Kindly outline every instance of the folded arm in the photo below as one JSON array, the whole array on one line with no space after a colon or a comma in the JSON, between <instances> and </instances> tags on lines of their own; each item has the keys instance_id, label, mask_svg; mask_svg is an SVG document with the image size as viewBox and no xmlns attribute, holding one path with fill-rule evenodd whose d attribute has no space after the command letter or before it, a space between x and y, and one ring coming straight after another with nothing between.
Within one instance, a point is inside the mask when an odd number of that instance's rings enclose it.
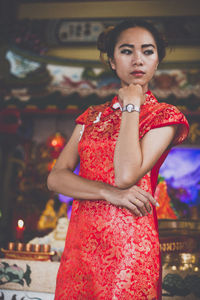
<instances>
[{"instance_id":1,"label":"folded arm","mask_svg":"<svg viewBox=\"0 0 200 300\"><path fill-rule=\"evenodd\" d=\"M155 199L148 193L136 186L133 186L127 189L121 189L105 183L98 181L89 180L80 176L75 175L73 172L79 160L78 149L78 144L80 135L81 127L80 125L77 125L69 141L59 156L53 169L50 173L48 177L47 183L48 187L51 191L72 197L76 199L98 200L100 199L105 200L117 206L125 207L131 211L136 215L141 216L145 215L152 210L150 204L156 205Z\"/></svg>"},{"instance_id":2,"label":"folded arm","mask_svg":"<svg viewBox=\"0 0 200 300\"><path fill-rule=\"evenodd\" d=\"M154 129L150 130L140 141L139 138L139 114L135 112L130 113L127 112L123 113L119 136L117 142L114 157L114 165L115 171L116 185L121 188L127 188L137 183L144 175L150 171L166 149L168 148L172 141L175 135L177 129L177 125L167 126Z\"/></svg>"}]
</instances>

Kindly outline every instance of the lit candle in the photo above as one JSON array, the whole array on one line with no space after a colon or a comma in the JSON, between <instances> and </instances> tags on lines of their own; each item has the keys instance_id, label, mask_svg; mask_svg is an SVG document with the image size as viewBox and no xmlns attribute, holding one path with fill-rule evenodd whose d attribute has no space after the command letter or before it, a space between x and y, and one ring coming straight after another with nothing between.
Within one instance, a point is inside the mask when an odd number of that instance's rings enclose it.
<instances>
[{"instance_id":1,"label":"lit candle","mask_svg":"<svg viewBox=\"0 0 200 300\"><path fill-rule=\"evenodd\" d=\"M24 233L25 226L24 225L24 221L21 219L19 219L17 223L16 240L17 239L19 241L23 241Z\"/></svg>"}]
</instances>

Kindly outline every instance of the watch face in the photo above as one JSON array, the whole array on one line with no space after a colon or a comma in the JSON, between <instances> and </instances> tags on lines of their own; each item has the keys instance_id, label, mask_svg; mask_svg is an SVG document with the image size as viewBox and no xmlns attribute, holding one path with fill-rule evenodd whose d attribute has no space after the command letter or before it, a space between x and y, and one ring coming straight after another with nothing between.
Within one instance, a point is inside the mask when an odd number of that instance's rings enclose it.
<instances>
[{"instance_id":1,"label":"watch face","mask_svg":"<svg viewBox=\"0 0 200 300\"><path fill-rule=\"evenodd\" d=\"M127 106L127 110L128 112L132 112L133 108L133 105L132 104L128 104Z\"/></svg>"}]
</instances>

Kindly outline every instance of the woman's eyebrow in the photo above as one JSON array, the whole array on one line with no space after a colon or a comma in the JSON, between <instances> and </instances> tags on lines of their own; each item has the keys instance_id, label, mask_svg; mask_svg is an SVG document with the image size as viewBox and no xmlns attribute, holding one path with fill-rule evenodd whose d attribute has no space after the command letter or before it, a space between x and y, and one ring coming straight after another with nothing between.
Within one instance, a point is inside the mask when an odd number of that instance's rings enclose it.
<instances>
[{"instance_id":1,"label":"woman's eyebrow","mask_svg":"<svg viewBox=\"0 0 200 300\"><path fill-rule=\"evenodd\" d=\"M132 44L127 44L125 43L121 45L120 44L119 49L125 47L134 48L134 45ZM152 47L155 48L155 45L151 44L144 44L143 43L142 48Z\"/></svg>"},{"instance_id":2,"label":"woman's eyebrow","mask_svg":"<svg viewBox=\"0 0 200 300\"><path fill-rule=\"evenodd\" d=\"M120 45L119 48L127 47L134 48L134 45L130 44L125 44L127 43Z\"/></svg>"},{"instance_id":3,"label":"woman's eyebrow","mask_svg":"<svg viewBox=\"0 0 200 300\"><path fill-rule=\"evenodd\" d=\"M151 44L144 44L143 43L142 48L152 47L155 48L155 45Z\"/></svg>"}]
</instances>

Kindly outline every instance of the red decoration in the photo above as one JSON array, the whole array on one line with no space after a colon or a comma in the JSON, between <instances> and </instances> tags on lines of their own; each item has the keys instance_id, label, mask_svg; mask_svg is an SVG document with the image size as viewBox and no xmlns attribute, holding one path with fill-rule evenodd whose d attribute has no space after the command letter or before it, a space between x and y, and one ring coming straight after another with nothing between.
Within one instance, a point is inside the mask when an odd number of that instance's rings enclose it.
<instances>
[{"instance_id":1,"label":"red decoration","mask_svg":"<svg viewBox=\"0 0 200 300\"><path fill-rule=\"evenodd\" d=\"M15 110L2 110L0 113L0 132L3 133L16 133L21 123L20 115L19 111Z\"/></svg>"},{"instance_id":2,"label":"red decoration","mask_svg":"<svg viewBox=\"0 0 200 300\"><path fill-rule=\"evenodd\" d=\"M158 219L176 219L178 218L170 204L171 202L171 200L167 192L167 185L166 181L163 180L158 184L154 195L155 199L159 202L160 206L156 208Z\"/></svg>"},{"instance_id":3,"label":"red decoration","mask_svg":"<svg viewBox=\"0 0 200 300\"><path fill-rule=\"evenodd\" d=\"M62 150L63 149L66 142L66 140L58 131L56 134L48 138L47 143L47 145L50 149L50 151L52 158L56 159L59 155Z\"/></svg>"}]
</instances>

